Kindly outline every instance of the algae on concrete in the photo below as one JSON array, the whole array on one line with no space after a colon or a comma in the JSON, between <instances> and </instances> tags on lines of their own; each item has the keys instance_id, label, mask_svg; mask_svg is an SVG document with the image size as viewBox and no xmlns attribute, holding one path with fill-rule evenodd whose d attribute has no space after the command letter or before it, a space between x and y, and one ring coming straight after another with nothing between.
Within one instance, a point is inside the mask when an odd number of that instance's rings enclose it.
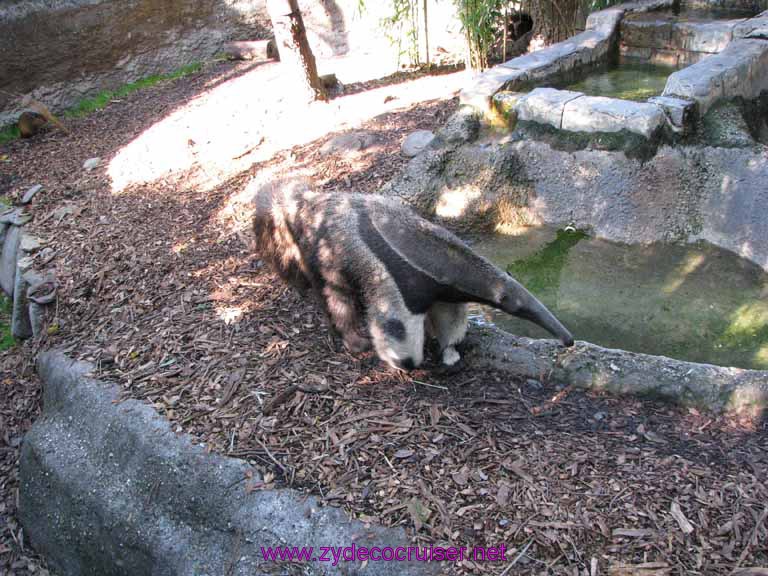
<instances>
[{"instance_id":1,"label":"algae on concrete","mask_svg":"<svg viewBox=\"0 0 768 576\"><path fill-rule=\"evenodd\" d=\"M556 237L542 248L530 256L510 263L506 268L507 272L523 284L537 296L552 292L556 295L559 288L561 272L567 261L569 251L581 240L588 237L586 232L579 230L565 229L556 231Z\"/></svg>"}]
</instances>

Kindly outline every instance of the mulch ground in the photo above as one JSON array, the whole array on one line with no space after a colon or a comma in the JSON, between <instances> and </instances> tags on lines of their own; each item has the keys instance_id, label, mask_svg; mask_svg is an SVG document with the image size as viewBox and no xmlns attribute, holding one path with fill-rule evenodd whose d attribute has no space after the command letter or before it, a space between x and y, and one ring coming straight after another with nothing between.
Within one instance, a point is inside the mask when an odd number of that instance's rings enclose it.
<instances>
[{"instance_id":1,"label":"mulch ground","mask_svg":"<svg viewBox=\"0 0 768 576\"><path fill-rule=\"evenodd\" d=\"M220 63L193 76L143 91L86 118L69 121L70 134L50 132L38 138L0 148L0 183L12 197L37 182L46 188L32 203L33 229L50 250L38 256L38 263L56 271L60 298L43 337L2 355L0 418L0 572L41 574L45 570L27 547L15 514L18 450L22 436L40 412L40 390L29 363L36 350L57 347L97 365L101 377L122 386L125 397L142 399L213 451L248 460L263 476L245 486L248 491L292 486L364 520L406 528L415 543L460 546L507 546L506 562L467 561L444 569L454 574L749 574L741 568L768 566L768 425L765 420L743 421L627 398L617 398L565 388L553 381L520 381L508 375L467 370L447 377L423 369L406 375L385 368L370 355L354 358L332 339L316 306L281 284L240 237L221 225L221 213L249 181L267 169L305 170L319 188L372 193L401 170L406 161L398 152L403 137L414 129L437 129L456 108L456 99L437 100L375 117L362 127L376 136L378 146L354 155L320 153L330 136L279 154L207 190L184 185L183 179L160 179L113 194L106 170L82 171L83 159L98 156L107 161L160 117L192 98L205 98L207 84L241 73L243 65Z\"/></svg>"}]
</instances>

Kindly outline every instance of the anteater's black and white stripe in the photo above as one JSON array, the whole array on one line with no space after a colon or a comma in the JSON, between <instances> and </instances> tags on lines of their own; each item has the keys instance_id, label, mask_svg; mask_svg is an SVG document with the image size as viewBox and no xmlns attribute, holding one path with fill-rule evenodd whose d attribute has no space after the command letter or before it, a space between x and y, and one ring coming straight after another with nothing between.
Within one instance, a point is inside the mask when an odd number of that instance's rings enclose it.
<instances>
[{"instance_id":1,"label":"anteater's black and white stripe","mask_svg":"<svg viewBox=\"0 0 768 576\"><path fill-rule=\"evenodd\" d=\"M465 336L467 327L467 302L483 303L535 322L557 337L567 346L574 344L571 334L546 307L509 275L474 252L452 233L424 219L395 199L372 195L328 194L272 186L264 188L257 194L254 224L257 249L262 257L276 269L283 279L303 291L310 290L319 296L333 325L350 351L357 352L373 347L381 359L392 366L403 369L413 369L422 363L426 331L438 340L444 364L451 365L460 359L455 347Z\"/></svg>"}]
</instances>

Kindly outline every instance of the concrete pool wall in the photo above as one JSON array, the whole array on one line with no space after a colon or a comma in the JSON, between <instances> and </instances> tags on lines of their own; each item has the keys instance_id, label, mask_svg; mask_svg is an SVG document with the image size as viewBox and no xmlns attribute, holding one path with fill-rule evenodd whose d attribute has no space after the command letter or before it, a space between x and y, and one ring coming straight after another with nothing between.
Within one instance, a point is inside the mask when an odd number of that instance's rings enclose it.
<instances>
[{"instance_id":1,"label":"concrete pool wall","mask_svg":"<svg viewBox=\"0 0 768 576\"><path fill-rule=\"evenodd\" d=\"M718 100L739 98L754 99L768 89L768 11L751 18L709 22L672 24L654 17L632 20L633 15L673 8L673 0L640 0L590 14L585 31L565 41L511 60L475 76L460 94L461 103L476 108L492 119L501 117L511 124L519 120L546 125L564 131L613 133L626 131L650 140L658 137L664 127L674 134L685 132L698 115L706 113ZM647 102L633 102L616 98L598 97L548 87L554 79L568 74L581 73L615 58L624 39L637 45L630 49L625 42L623 51L643 54L651 61L655 50L674 54L677 62L696 62L689 66L671 74L660 97L649 98ZM540 86L527 93L516 92L530 85Z\"/></svg>"}]
</instances>

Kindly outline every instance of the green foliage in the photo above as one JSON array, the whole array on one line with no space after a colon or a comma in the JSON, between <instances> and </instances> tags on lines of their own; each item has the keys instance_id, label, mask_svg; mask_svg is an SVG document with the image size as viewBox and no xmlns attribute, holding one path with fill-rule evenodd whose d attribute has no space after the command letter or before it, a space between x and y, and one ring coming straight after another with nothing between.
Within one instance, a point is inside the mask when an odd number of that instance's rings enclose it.
<instances>
[{"instance_id":1,"label":"green foliage","mask_svg":"<svg viewBox=\"0 0 768 576\"><path fill-rule=\"evenodd\" d=\"M505 0L454 0L466 39L469 59L468 65L474 70L482 70L488 67L488 57L491 46L498 34L499 25L502 20L504 7L508 4Z\"/></svg>"},{"instance_id":2,"label":"green foliage","mask_svg":"<svg viewBox=\"0 0 768 576\"><path fill-rule=\"evenodd\" d=\"M503 33L504 16L518 12L539 14L543 11L535 9L546 4L556 7L554 12L562 17L565 13L577 13L582 9L587 13L603 9L621 2L622 0L543 0L453 0L458 12L467 43L468 65L474 69L481 70L488 67L488 56L492 46L496 43ZM398 46L398 65L401 58L405 56L409 59L411 66L420 63L419 48L419 16L422 0L390 0L392 11L391 15L381 21L391 44ZM358 9L361 13L365 8L365 0L358 0ZM572 26L574 22L558 22L560 26ZM569 10L565 10L558 4L569 4Z\"/></svg>"},{"instance_id":3,"label":"green foliage","mask_svg":"<svg viewBox=\"0 0 768 576\"><path fill-rule=\"evenodd\" d=\"M416 65L420 64L419 45L419 4L421 0L390 0L392 12L390 16L383 19L381 23L385 30L385 34L392 45L397 46L398 52L398 68L403 57L407 55L410 65Z\"/></svg>"},{"instance_id":4,"label":"green foliage","mask_svg":"<svg viewBox=\"0 0 768 576\"><path fill-rule=\"evenodd\" d=\"M0 293L0 351L9 349L15 345L16 341L11 333L10 322L12 302L4 294Z\"/></svg>"},{"instance_id":5,"label":"green foliage","mask_svg":"<svg viewBox=\"0 0 768 576\"><path fill-rule=\"evenodd\" d=\"M7 126L0 130L0 146L17 139L20 137L20 132L18 127L15 123Z\"/></svg>"},{"instance_id":6,"label":"green foliage","mask_svg":"<svg viewBox=\"0 0 768 576\"><path fill-rule=\"evenodd\" d=\"M591 0L586 3L589 12L601 10L620 3L625 0Z\"/></svg>"},{"instance_id":7,"label":"green foliage","mask_svg":"<svg viewBox=\"0 0 768 576\"><path fill-rule=\"evenodd\" d=\"M103 108L112 100L122 98L138 90L150 87L164 81L173 80L198 72L202 67L202 63L192 63L177 70L171 73L163 75L154 75L143 78L135 82L127 84L114 91L103 91L94 97L82 100L71 109L65 113L65 117L78 117L83 116Z\"/></svg>"}]
</instances>

